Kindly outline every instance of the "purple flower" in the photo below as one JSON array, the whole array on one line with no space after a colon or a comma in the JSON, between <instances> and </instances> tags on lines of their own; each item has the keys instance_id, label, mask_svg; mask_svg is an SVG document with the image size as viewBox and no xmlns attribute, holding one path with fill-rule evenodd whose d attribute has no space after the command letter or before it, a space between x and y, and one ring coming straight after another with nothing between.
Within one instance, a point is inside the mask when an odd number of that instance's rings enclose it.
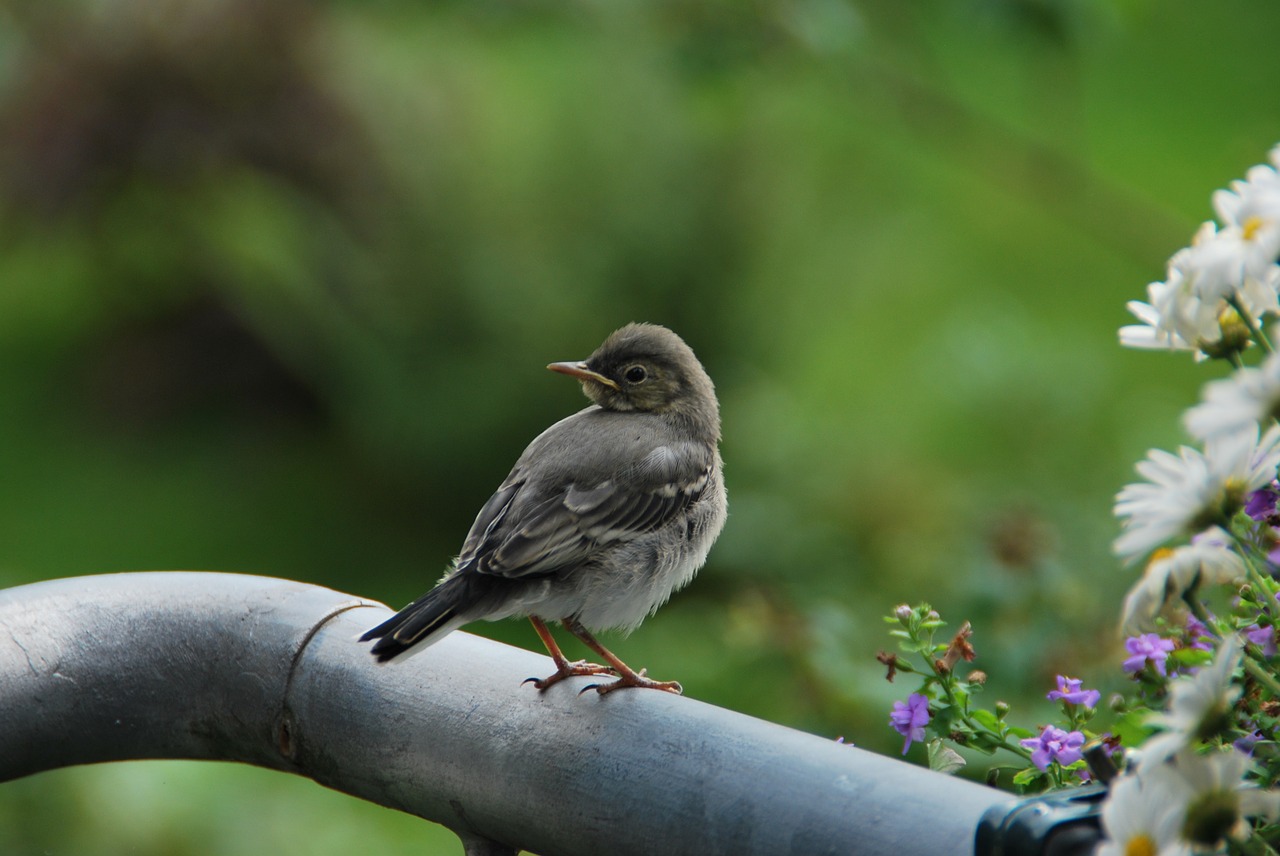
<instances>
[{"instance_id":1,"label":"purple flower","mask_svg":"<svg viewBox=\"0 0 1280 856\"><path fill-rule=\"evenodd\" d=\"M1153 633L1148 633L1126 639L1125 646L1131 656L1125 660L1122 667L1124 671L1134 673L1141 671L1149 661L1160 676L1167 676L1165 663L1169 652L1175 648L1175 644L1172 640L1164 639Z\"/></svg>"},{"instance_id":2,"label":"purple flower","mask_svg":"<svg viewBox=\"0 0 1280 856\"><path fill-rule=\"evenodd\" d=\"M1247 641L1262 648L1264 656L1274 656L1277 652L1274 629L1273 627L1263 627L1256 624L1252 624L1242 632Z\"/></svg>"},{"instance_id":3,"label":"purple flower","mask_svg":"<svg viewBox=\"0 0 1280 856\"><path fill-rule=\"evenodd\" d=\"M1072 704L1081 704L1090 709L1094 708L1100 699L1100 691L1095 689L1085 690L1081 689L1082 680L1057 675L1057 689L1050 691L1047 695L1048 700L1060 700Z\"/></svg>"},{"instance_id":4,"label":"purple flower","mask_svg":"<svg viewBox=\"0 0 1280 856\"><path fill-rule=\"evenodd\" d=\"M1252 756L1255 745L1260 741L1265 739L1265 735L1259 730L1255 729L1252 733L1239 738L1233 742L1233 746L1242 753Z\"/></svg>"},{"instance_id":5,"label":"purple flower","mask_svg":"<svg viewBox=\"0 0 1280 856\"><path fill-rule=\"evenodd\" d=\"M1185 633L1190 648L1206 651L1213 651L1212 643L1213 638L1206 625L1195 616L1188 613L1185 624Z\"/></svg>"},{"instance_id":6,"label":"purple flower","mask_svg":"<svg viewBox=\"0 0 1280 856\"><path fill-rule=\"evenodd\" d=\"M1032 750L1032 763L1042 771L1047 770L1050 763L1055 761L1061 765L1067 766L1082 758L1081 748L1085 741L1084 735L1078 731L1066 732L1052 725L1046 725L1038 737L1024 739L1019 742L1023 747Z\"/></svg>"},{"instance_id":7,"label":"purple flower","mask_svg":"<svg viewBox=\"0 0 1280 856\"><path fill-rule=\"evenodd\" d=\"M924 726L929 722L928 697L919 693L912 693L906 702L895 701L890 716L890 725L905 737L902 753L905 754L913 741L923 741L925 736Z\"/></svg>"},{"instance_id":8,"label":"purple flower","mask_svg":"<svg viewBox=\"0 0 1280 856\"><path fill-rule=\"evenodd\" d=\"M1273 516L1277 513L1277 501L1280 497L1280 492L1276 490L1277 485L1274 481L1272 484L1261 488L1253 492L1247 501L1245 508L1246 513L1255 521L1261 521Z\"/></svg>"}]
</instances>

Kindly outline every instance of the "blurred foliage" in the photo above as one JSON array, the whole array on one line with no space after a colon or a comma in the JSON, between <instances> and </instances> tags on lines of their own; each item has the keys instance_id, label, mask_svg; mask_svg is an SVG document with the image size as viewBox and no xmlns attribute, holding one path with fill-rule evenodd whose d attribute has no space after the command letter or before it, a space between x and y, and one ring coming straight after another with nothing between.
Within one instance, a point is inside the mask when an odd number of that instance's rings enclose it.
<instances>
[{"instance_id":1,"label":"blurred foliage","mask_svg":"<svg viewBox=\"0 0 1280 856\"><path fill-rule=\"evenodd\" d=\"M669 324L696 348L721 391L732 519L699 580L617 650L700 699L892 753L899 741L885 723L894 697L873 654L887 644L879 617L897 602L925 600L974 625L979 667L1032 724L1057 671L1118 682L1117 603L1131 576L1109 556L1111 498L1147 447L1179 442L1177 415L1215 367L1116 347L1125 309L1209 212L1209 193L1257 162L1280 135L1266 62L1280 9L1263 4L1079 0L670 0L652 3L173 0L39 3L6 0L0 17L0 584L130 569L195 568L268 573L404 603L436 579L481 504L531 437L583 403L576 387L541 370L547 361L583 357L611 330L632 319ZM138 764L60 771L5 785L0 832L7 853L231 854L286 844L294 852L461 852L444 831L279 775L220 765ZM527 623L473 626L472 630L535 648Z\"/></svg>"}]
</instances>

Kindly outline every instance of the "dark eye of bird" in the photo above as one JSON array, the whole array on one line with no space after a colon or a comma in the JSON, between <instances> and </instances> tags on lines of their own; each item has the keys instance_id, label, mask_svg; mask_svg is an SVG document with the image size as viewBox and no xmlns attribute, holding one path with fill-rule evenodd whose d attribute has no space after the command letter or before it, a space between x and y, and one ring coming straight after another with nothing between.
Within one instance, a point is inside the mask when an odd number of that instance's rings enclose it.
<instances>
[{"instance_id":1,"label":"dark eye of bird","mask_svg":"<svg viewBox=\"0 0 1280 856\"><path fill-rule=\"evenodd\" d=\"M635 365L626 369L624 373L624 378L628 383L637 384L643 382L647 377L647 371L643 366Z\"/></svg>"}]
</instances>

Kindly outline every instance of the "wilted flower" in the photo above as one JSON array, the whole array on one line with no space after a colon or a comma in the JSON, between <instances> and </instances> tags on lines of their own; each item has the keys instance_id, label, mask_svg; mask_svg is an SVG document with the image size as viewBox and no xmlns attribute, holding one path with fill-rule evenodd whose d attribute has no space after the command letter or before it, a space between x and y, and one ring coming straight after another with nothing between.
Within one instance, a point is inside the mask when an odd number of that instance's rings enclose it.
<instances>
[{"instance_id":1,"label":"wilted flower","mask_svg":"<svg viewBox=\"0 0 1280 856\"><path fill-rule=\"evenodd\" d=\"M971 622L965 621L953 638L942 657L937 660L935 666L941 671L951 671L960 660L971 661L976 658L976 651L968 640L972 635Z\"/></svg>"}]
</instances>

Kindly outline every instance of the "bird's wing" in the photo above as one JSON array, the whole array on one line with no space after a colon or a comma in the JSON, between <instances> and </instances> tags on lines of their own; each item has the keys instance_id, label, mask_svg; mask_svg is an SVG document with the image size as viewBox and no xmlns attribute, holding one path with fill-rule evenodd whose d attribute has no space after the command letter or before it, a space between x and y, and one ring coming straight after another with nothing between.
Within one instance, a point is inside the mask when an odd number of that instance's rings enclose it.
<instances>
[{"instance_id":1,"label":"bird's wing","mask_svg":"<svg viewBox=\"0 0 1280 856\"><path fill-rule=\"evenodd\" d=\"M714 450L698 443L675 442L656 446L634 464L626 466L593 483L533 484L519 466L480 512L459 556L458 567L512 578L546 574L581 563L597 548L628 539L661 527L697 500L708 484L714 464Z\"/></svg>"}]
</instances>

